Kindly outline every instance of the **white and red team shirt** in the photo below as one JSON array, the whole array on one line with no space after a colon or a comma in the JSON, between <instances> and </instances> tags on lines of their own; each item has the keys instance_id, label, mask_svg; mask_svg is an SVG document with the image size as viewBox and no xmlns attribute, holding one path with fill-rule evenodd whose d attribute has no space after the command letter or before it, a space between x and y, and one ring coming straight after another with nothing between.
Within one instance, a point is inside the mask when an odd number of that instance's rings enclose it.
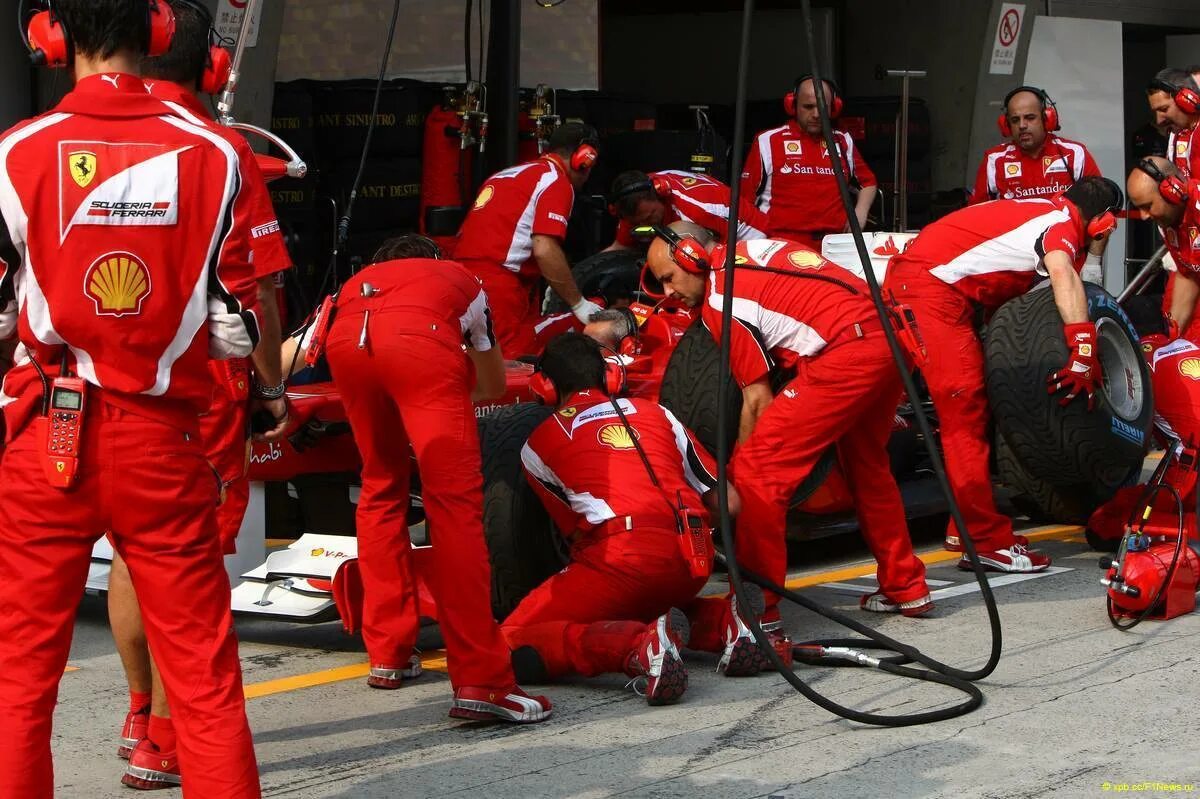
<instances>
[{"instance_id":1,"label":"white and red team shirt","mask_svg":"<svg viewBox=\"0 0 1200 799\"><path fill-rule=\"evenodd\" d=\"M1200 178L1200 125L1178 132L1172 131L1168 137L1168 146L1166 155L1185 176Z\"/></svg>"},{"instance_id":2,"label":"white and red team shirt","mask_svg":"<svg viewBox=\"0 0 1200 799\"><path fill-rule=\"evenodd\" d=\"M506 270L531 283L541 274L533 254L533 235L544 235L564 240L574 200L574 190L562 161L557 155L549 154L533 161L508 168L490 177L482 186L462 226L454 253L456 258L473 271L481 263Z\"/></svg>"},{"instance_id":3,"label":"white and red team shirt","mask_svg":"<svg viewBox=\"0 0 1200 799\"><path fill-rule=\"evenodd\" d=\"M742 196L751 198L757 208L768 217L767 234L773 238L811 238L844 231L848 222L824 137L807 134L793 119L783 126L758 133L748 155L742 176ZM861 188L877 185L876 176L857 151L852 137L844 131L833 131L847 178Z\"/></svg>"},{"instance_id":4,"label":"white and red team shirt","mask_svg":"<svg viewBox=\"0 0 1200 799\"><path fill-rule=\"evenodd\" d=\"M1083 177L1100 176L1101 172L1092 156L1083 144L1049 134L1039 155L1029 156L1013 143L1002 144L987 150L978 170L975 184L970 200L972 204L998 199L1049 198L1062 193Z\"/></svg>"},{"instance_id":5,"label":"white and red team shirt","mask_svg":"<svg viewBox=\"0 0 1200 799\"><path fill-rule=\"evenodd\" d=\"M521 453L526 476L560 530L569 535L578 530L584 542L595 527L621 517L631 517L633 525L675 527L672 511L681 499L690 510L702 509L701 495L716 485L714 461L669 410L641 397L616 399L633 432L631 436L607 397L595 390L576 393L531 434ZM655 488L631 437L636 436L661 486Z\"/></svg>"},{"instance_id":6,"label":"white and red team shirt","mask_svg":"<svg viewBox=\"0 0 1200 799\"><path fill-rule=\"evenodd\" d=\"M492 349L496 343L487 297L478 279L459 263L445 260L411 258L373 264L359 271L341 287L336 302L337 314L330 328L343 327L356 338L361 335L364 310L379 321L376 329L388 327L387 317L391 314L399 314L418 320L430 332L422 334L434 337L442 330L455 337L455 343L480 352ZM320 327L320 310L301 339L301 347L309 346L314 331ZM369 297L362 297L362 286L368 282L376 291Z\"/></svg>"},{"instance_id":7,"label":"white and red team shirt","mask_svg":"<svg viewBox=\"0 0 1200 799\"><path fill-rule=\"evenodd\" d=\"M1164 242L1176 264L1179 274L1200 283L1200 179L1188 179L1188 197L1183 217L1177 226L1169 228L1159 226Z\"/></svg>"},{"instance_id":8,"label":"white and red team shirt","mask_svg":"<svg viewBox=\"0 0 1200 799\"><path fill-rule=\"evenodd\" d=\"M773 367L792 368L800 359L816 355L855 325L877 318L864 280L827 260L808 247L783 240L765 239L736 245L731 349L731 372L742 388L766 377ZM715 341L720 342L725 276L724 268L711 270L701 317ZM725 262L724 249L719 247L711 254L714 265ZM789 273L784 274L755 268L764 267Z\"/></svg>"},{"instance_id":9,"label":"white and red team shirt","mask_svg":"<svg viewBox=\"0 0 1200 799\"><path fill-rule=\"evenodd\" d=\"M207 127L187 120L148 94L139 77L111 72L84 78L52 111L9 130L0 141L0 337L18 336L19 343L0 398L13 437L41 402L42 388L29 358L46 367L60 362L65 351L76 374L102 390L108 402L191 431L212 397L208 358L249 356L258 340L257 287L250 261L249 231L234 224L244 199L238 150Z\"/></svg>"},{"instance_id":10,"label":"white and red team shirt","mask_svg":"<svg viewBox=\"0 0 1200 799\"><path fill-rule=\"evenodd\" d=\"M680 220L697 224L713 233L717 241L723 242L728 239L728 222L731 199L731 187L710 176L677 170L665 170L649 174L650 180L660 179L669 185L669 193L659 198L665 206L664 216L660 224L667 225ZM767 218L743 194L738 215L738 240L760 239L766 236ZM633 225L623 218L618 225L615 239L617 243L631 248L639 243L632 234Z\"/></svg>"},{"instance_id":11,"label":"white and red team shirt","mask_svg":"<svg viewBox=\"0 0 1200 799\"><path fill-rule=\"evenodd\" d=\"M1060 198L1050 199L1000 200L966 207L943 217L922 230L903 253L894 257L889 267L889 279L898 279L905 269L922 269L989 310L994 310L1007 301L1028 291L1039 280L1048 276L1043 259L1048 252L1062 251L1071 259L1077 272L1081 270L1088 253L1085 244L1084 221L1075 206Z\"/></svg>"}]
</instances>

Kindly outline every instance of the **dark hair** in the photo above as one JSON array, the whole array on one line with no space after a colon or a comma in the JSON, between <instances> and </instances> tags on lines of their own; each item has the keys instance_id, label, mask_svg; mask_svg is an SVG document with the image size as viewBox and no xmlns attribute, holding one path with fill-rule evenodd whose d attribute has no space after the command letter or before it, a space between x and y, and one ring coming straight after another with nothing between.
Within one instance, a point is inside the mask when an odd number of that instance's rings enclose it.
<instances>
[{"instance_id":1,"label":"dark hair","mask_svg":"<svg viewBox=\"0 0 1200 799\"><path fill-rule=\"evenodd\" d=\"M561 399L577 391L596 389L604 390L607 367L600 347L597 342L579 333L566 333L552 340L546 347L538 362L537 370L543 372L553 383Z\"/></svg>"},{"instance_id":2,"label":"dark hair","mask_svg":"<svg viewBox=\"0 0 1200 799\"><path fill-rule=\"evenodd\" d=\"M629 217L636 213L639 204L645 200L654 199L655 195L653 185L649 177L646 173L636 170L630 170L618 174L611 187L610 203L615 206L618 216L623 217Z\"/></svg>"},{"instance_id":3,"label":"dark hair","mask_svg":"<svg viewBox=\"0 0 1200 799\"><path fill-rule=\"evenodd\" d=\"M149 38L147 0L56 0L53 9L68 31L73 48L86 56L108 59L120 50L145 55Z\"/></svg>"},{"instance_id":4,"label":"dark hair","mask_svg":"<svg viewBox=\"0 0 1200 799\"><path fill-rule=\"evenodd\" d=\"M441 255L440 248L431 239L419 234L404 234L384 241L372 258L372 264L387 261L416 258L433 259L439 259Z\"/></svg>"},{"instance_id":5,"label":"dark hair","mask_svg":"<svg viewBox=\"0 0 1200 799\"><path fill-rule=\"evenodd\" d=\"M204 71L208 63L212 19L208 9L191 0L168 0L175 14L176 28L169 51L162 56L146 59L143 63L143 73L145 77L161 79L198 89Z\"/></svg>"},{"instance_id":6,"label":"dark hair","mask_svg":"<svg viewBox=\"0 0 1200 799\"><path fill-rule=\"evenodd\" d=\"M591 126L581 122L567 122L554 130L548 141L548 150L563 156L569 156L582 144L586 143L598 148L599 142L596 130Z\"/></svg>"},{"instance_id":7,"label":"dark hair","mask_svg":"<svg viewBox=\"0 0 1200 799\"><path fill-rule=\"evenodd\" d=\"M1164 92L1173 96L1181 88L1189 88L1195 91L1200 91L1200 86L1192 76L1190 67L1187 71L1172 67L1167 67L1157 72L1147 86L1146 91L1148 95L1158 92Z\"/></svg>"},{"instance_id":8,"label":"dark hair","mask_svg":"<svg viewBox=\"0 0 1200 799\"><path fill-rule=\"evenodd\" d=\"M1085 220L1093 219L1106 211L1115 210L1124 205L1124 195L1115 182L1107 178L1091 176L1082 178L1070 187L1064 194L1064 198L1078 207Z\"/></svg>"}]
</instances>

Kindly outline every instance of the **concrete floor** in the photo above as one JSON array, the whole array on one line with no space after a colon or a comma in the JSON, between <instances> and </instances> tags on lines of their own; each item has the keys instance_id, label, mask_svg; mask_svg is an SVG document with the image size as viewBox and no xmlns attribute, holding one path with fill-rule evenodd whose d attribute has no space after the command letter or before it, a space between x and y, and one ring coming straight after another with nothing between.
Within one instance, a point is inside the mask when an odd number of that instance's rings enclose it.
<instances>
[{"instance_id":1,"label":"concrete floor","mask_svg":"<svg viewBox=\"0 0 1200 799\"><path fill-rule=\"evenodd\" d=\"M1192 718L1200 669L1200 615L1143 625L1130 634L1113 630L1106 619L1096 553L1089 551L1077 528L1049 528L1039 534L1061 571L996 587L1004 628L1004 656L996 672L981 684L987 702L967 717L920 727L874 729L837 719L797 695L778 674L736 680L717 676L711 655L687 654L692 684L680 705L650 709L616 676L536 688L553 698L556 714L546 723L524 727L460 724L447 718L449 687L444 672L431 671L396 693L368 690L361 641L345 636L337 623L308 627L261 621L239 622L244 671L265 796L297 797L675 797L1092 797L1121 791L1146 796L1187 796L1187 783L1200 784ZM96 799L134 795L118 783L124 764L114 756L127 697L100 600L88 597L81 607L69 672L63 678L54 739L58 796ZM955 589L972 579L928 541L931 580L939 580L936 615L918 620L861 614L856 597L872 584L862 551L841 552L794 573L810 594L855 614L935 656L969 669L983 663L989 643L979 591ZM877 712L908 713L959 702L962 695L941 687L860 669L800 668L796 673L838 702ZM798 608L784 614L795 639L844 634ZM829 551L818 541L809 552Z\"/></svg>"}]
</instances>

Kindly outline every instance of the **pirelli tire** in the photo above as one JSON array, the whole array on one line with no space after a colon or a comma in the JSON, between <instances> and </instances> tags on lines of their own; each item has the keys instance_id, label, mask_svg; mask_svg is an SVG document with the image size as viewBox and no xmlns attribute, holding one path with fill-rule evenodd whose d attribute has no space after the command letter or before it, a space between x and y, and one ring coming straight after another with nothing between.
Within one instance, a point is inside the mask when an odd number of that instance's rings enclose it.
<instances>
[{"instance_id":1,"label":"pirelli tire","mask_svg":"<svg viewBox=\"0 0 1200 799\"><path fill-rule=\"evenodd\" d=\"M1009 499L1015 509L1035 522L1081 525L1086 524L1092 513L1114 494L1116 490L1095 485L1081 484L1066 486L1051 484L1033 477L1021 464L1002 436L997 435L995 445L997 480L1009 491Z\"/></svg>"},{"instance_id":2,"label":"pirelli tire","mask_svg":"<svg viewBox=\"0 0 1200 799\"><path fill-rule=\"evenodd\" d=\"M503 407L479 421L483 484L483 527L491 564L492 606L496 619L501 620L508 616L528 593L566 565L565 546L548 514L524 477L521 462L521 449L534 429L552 413L549 408L530 403Z\"/></svg>"},{"instance_id":3,"label":"pirelli tire","mask_svg":"<svg viewBox=\"0 0 1200 799\"><path fill-rule=\"evenodd\" d=\"M674 414L684 426L691 430L704 447L715 457L718 443L719 349L707 328L699 321L690 327L680 339L668 362L660 390L660 403ZM797 489L790 503L795 505L809 498L831 473L837 462L836 448L830 446ZM728 394L727 440L731 450L737 435L743 395L732 379L725 389Z\"/></svg>"},{"instance_id":4,"label":"pirelli tire","mask_svg":"<svg viewBox=\"0 0 1200 799\"><path fill-rule=\"evenodd\" d=\"M643 253L633 250L615 250L595 254L578 262L572 269L572 277L584 297L602 297L608 300L623 297L631 297L639 290ZM566 313L571 309L556 293L551 292L545 310L547 315Z\"/></svg>"},{"instance_id":5,"label":"pirelli tire","mask_svg":"<svg viewBox=\"0 0 1200 799\"><path fill-rule=\"evenodd\" d=\"M1096 285L1085 284L1090 317L1097 325L1104 386L1096 399L1095 409L1089 412L1082 398L1060 407L1059 397L1047 394L1046 379L1067 362L1068 350L1062 332L1062 322L1050 287L1036 290L1008 302L995 313L986 332L986 387L996 426L1020 464L1035 480L1061 487L1092 485L1102 494L1118 489L1141 464L1148 446L1153 414L1151 380L1134 327L1115 299Z\"/></svg>"}]
</instances>

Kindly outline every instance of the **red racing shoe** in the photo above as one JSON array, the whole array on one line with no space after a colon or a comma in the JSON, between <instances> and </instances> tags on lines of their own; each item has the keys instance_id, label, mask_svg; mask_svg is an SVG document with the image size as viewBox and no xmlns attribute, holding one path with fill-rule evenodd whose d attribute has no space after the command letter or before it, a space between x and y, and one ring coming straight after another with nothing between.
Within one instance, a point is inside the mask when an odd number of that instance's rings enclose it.
<instances>
[{"instance_id":1,"label":"red racing shoe","mask_svg":"<svg viewBox=\"0 0 1200 799\"><path fill-rule=\"evenodd\" d=\"M1016 541L1007 548L993 551L981 551L977 553L981 564L988 570L1010 573L1031 573L1043 571L1051 565L1051 558L1036 551L1028 549L1026 545ZM958 562L958 569L971 571L974 567L965 554Z\"/></svg>"},{"instance_id":2,"label":"red racing shoe","mask_svg":"<svg viewBox=\"0 0 1200 799\"><path fill-rule=\"evenodd\" d=\"M506 691L486 688L466 687L455 689L449 716L453 718L483 721L503 721L515 723L534 723L542 721L551 715L552 709L550 701L545 696L530 696L517 685Z\"/></svg>"},{"instance_id":3,"label":"red racing shoe","mask_svg":"<svg viewBox=\"0 0 1200 799\"><path fill-rule=\"evenodd\" d=\"M422 667L419 654L415 651L410 657L407 666L395 666L372 664L367 681L368 686L379 689L392 690L400 688L403 680L419 677L422 673Z\"/></svg>"},{"instance_id":4,"label":"red racing shoe","mask_svg":"<svg viewBox=\"0 0 1200 799\"><path fill-rule=\"evenodd\" d=\"M149 723L150 709L148 705L136 711L130 711L125 719L121 734L121 743L117 751L117 757L128 760L137 744L146 737Z\"/></svg>"},{"instance_id":5,"label":"red racing shoe","mask_svg":"<svg viewBox=\"0 0 1200 799\"><path fill-rule=\"evenodd\" d=\"M679 650L688 643L690 628L686 615L679 609L671 608L668 612L651 623L642 639L629 655L625 672L635 678L628 684L640 695L644 696L648 705L656 706L674 703L682 697L688 685L688 674Z\"/></svg>"},{"instance_id":6,"label":"red racing shoe","mask_svg":"<svg viewBox=\"0 0 1200 799\"><path fill-rule=\"evenodd\" d=\"M881 590L861 598L860 603L860 608L866 611L888 613L899 613L907 617L919 617L931 612L935 606L931 597L928 593L922 597L910 601L897 603L885 596Z\"/></svg>"},{"instance_id":7,"label":"red racing shoe","mask_svg":"<svg viewBox=\"0 0 1200 799\"><path fill-rule=\"evenodd\" d=\"M725 648L717 667L718 672L730 677L753 676L770 667L770 661L761 650L745 620L748 615L760 621L766 605L761 588L754 583L744 582L743 587L746 603L746 607L739 607L737 596L731 592L729 597L730 607L730 615L725 632Z\"/></svg>"},{"instance_id":8,"label":"red racing shoe","mask_svg":"<svg viewBox=\"0 0 1200 799\"><path fill-rule=\"evenodd\" d=\"M964 548L961 542L960 536L956 535L947 534L944 540L943 548L948 551L955 552L963 552ZM1023 546L1028 546L1028 539L1022 535L1014 535L1016 542Z\"/></svg>"},{"instance_id":9,"label":"red racing shoe","mask_svg":"<svg viewBox=\"0 0 1200 799\"><path fill-rule=\"evenodd\" d=\"M124 785L142 790L150 790L180 787L181 779L176 752L161 752L148 738L144 738L134 747L129 759L129 765L121 780Z\"/></svg>"}]
</instances>

